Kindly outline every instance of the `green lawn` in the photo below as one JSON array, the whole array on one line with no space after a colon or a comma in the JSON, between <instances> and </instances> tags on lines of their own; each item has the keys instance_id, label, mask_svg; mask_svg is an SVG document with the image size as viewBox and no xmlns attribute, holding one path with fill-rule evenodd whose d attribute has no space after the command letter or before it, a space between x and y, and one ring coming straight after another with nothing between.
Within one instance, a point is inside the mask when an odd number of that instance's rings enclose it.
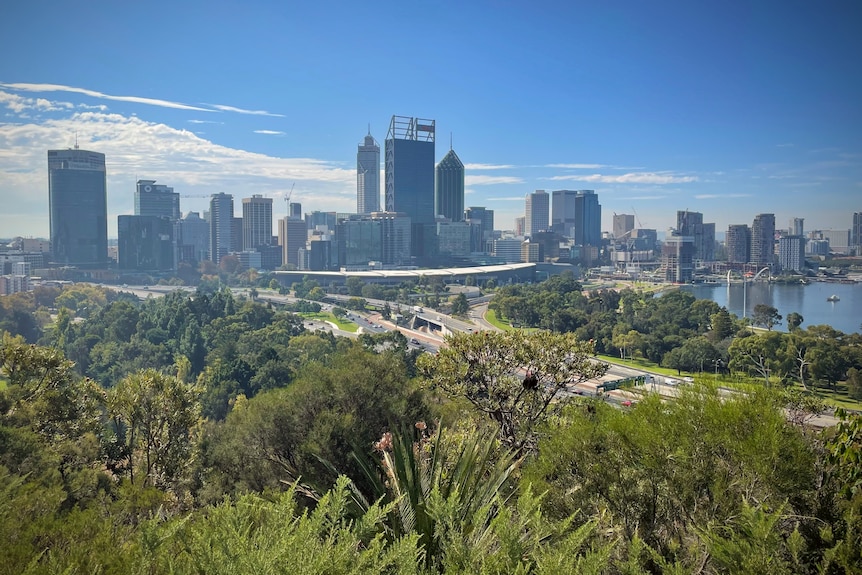
<instances>
[{"instance_id":1,"label":"green lawn","mask_svg":"<svg viewBox=\"0 0 862 575\"><path fill-rule=\"evenodd\" d=\"M499 318L496 312L492 310L488 310L484 315L484 319L489 323L500 329L505 331L509 331L514 329L506 318Z\"/></svg>"},{"instance_id":2,"label":"green lawn","mask_svg":"<svg viewBox=\"0 0 862 575\"><path fill-rule=\"evenodd\" d=\"M330 312L318 312L316 313L303 313L299 314L304 318L330 322L335 324L340 330L355 333L359 327L355 323L337 318L335 315Z\"/></svg>"}]
</instances>

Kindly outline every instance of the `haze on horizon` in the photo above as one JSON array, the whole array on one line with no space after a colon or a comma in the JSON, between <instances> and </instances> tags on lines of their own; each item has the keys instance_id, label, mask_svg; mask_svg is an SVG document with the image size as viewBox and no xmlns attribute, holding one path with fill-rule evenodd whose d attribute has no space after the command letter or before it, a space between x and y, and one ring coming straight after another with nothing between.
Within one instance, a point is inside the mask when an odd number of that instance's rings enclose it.
<instances>
[{"instance_id":1,"label":"haze on horizon","mask_svg":"<svg viewBox=\"0 0 862 575\"><path fill-rule=\"evenodd\" d=\"M206 209L209 193L227 192L239 199L257 193L283 199L295 182L293 198L306 210L355 211L355 150L368 128L380 143L393 113L437 120L437 161L447 153L451 132L456 152L467 165L467 205L495 209L497 229L511 229L515 217L524 214L524 196L535 189L595 189L602 205L604 229L608 231L613 213L636 213L644 226L663 230L675 223L676 210L697 210L722 233L730 223L749 223L757 212L774 212L780 228L792 217L805 217L805 228L849 228L852 212L862 209L862 79L852 71L862 48L862 6L850 1L794 5L772 1L736 6L675 2L649 5L632 1L612 6L494 5L490 3L415 5L385 2L370 7L352 3L327 6L187 2L180 6L160 0L140 6L98 1L79 9L46 10L36 3L15 3L0 10L0 75L0 236L48 236L47 150L73 146L76 133L81 147L107 155L109 236L116 236L116 215L132 213L135 179L153 179L183 194L182 211ZM275 203L277 216L285 213L284 201Z\"/></svg>"}]
</instances>

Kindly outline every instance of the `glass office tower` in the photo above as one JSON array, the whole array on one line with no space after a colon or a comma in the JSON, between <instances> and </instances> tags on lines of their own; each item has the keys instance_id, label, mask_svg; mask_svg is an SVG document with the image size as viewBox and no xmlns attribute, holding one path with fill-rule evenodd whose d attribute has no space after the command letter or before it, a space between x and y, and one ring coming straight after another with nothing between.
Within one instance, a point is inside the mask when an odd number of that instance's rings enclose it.
<instances>
[{"instance_id":1,"label":"glass office tower","mask_svg":"<svg viewBox=\"0 0 862 575\"><path fill-rule=\"evenodd\" d=\"M436 216L442 216L454 222L461 222L464 218L465 177L464 164L451 148L436 167L435 194Z\"/></svg>"},{"instance_id":2,"label":"glass office tower","mask_svg":"<svg viewBox=\"0 0 862 575\"><path fill-rule=\"evenodd\" d=\"M379 211L380 201L380 184L379 180L380 166L380 147L369 132L364 139L364 143L358 146L357 157L357 213L366 214Z\"/></svg>"},{"instance_id":3,"label":"glass office tower","mask_svg":"<svg viewBox=\"0 0 862 575\"><path fill-rule=\"evenodd\" d=\"M411 250L415 257L432 257L436 243L434 235L435 219L434 193L435 147L435 121L410 117L393 116L390 125L385 142L385 207L387 212L401 212L411 218Z\"/></svg>"},{"instance_id":4,"label":"glass office tower","mask_svg":"<svg viewBox=\"0 0 862 575\"><path fill-rule=\"evenodd\" d=\"M52 263L85 268L106 268L108 263L107 236L107 199L105 154L83 150L73 149L48 151L48 169L51 257Z\"/></svg>"}]
</instances>

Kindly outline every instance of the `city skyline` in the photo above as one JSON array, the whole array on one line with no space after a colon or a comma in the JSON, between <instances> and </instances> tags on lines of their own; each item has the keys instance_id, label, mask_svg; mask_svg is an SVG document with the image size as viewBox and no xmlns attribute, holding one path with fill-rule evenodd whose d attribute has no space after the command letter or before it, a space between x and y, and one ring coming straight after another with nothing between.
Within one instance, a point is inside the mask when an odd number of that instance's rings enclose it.
<instances>
[{"instance_id":1,"label":"city skyline","mask_svg":"<svg viewBox=\"0 0 862 575\"><path fill-rule=\"evenodd\" d=\"M45 11L23 2L6 8L0 26L0 50L17 56L0 61L0 236L49 236L45 150L79 146L106 154L109 236L116 237L116 215L134 214L133 193L137 179L157 180L181 193L183 213L205 210L211 192L274 197L273 219L283 216L289 189L307 211L356 211L356 143L367 130L380 142L391 114L409 113L435 119L441 139L451 135L466 172L465 205L494 209L497 229L511 229L523 210L523 197L534 189L594 189L602 199L602 231L611 230L613 213L636 213L643 226L663 231L674 224L677 210L698 211L722 233L731 224L749 223L756 213L775 213L779 228L794 217L805 218L806 229L850 228L862 194L862 79L846 70L862 46L856 30L862 7L848 1L796 6L770 1L751 6L647 5L629 1L619 6L468 6L432 40L417 41L406 21L444 19L450 11L446 6L401 6L370 13L350 4L334 12L313 6L251 6L239 11L193 2L179 6L157 2L146 7L105 4L88 11ZM147 43L119 31L128 20L149 31ZM106 34L79 34L95 17ZM57 56L70 46L72 55L59 66ZM391 81L391 69L415 70ZM367 66L370 53L379 54L379 66ZM203 13L207 26L187 26Z\"/></svg>"}]
</instances>

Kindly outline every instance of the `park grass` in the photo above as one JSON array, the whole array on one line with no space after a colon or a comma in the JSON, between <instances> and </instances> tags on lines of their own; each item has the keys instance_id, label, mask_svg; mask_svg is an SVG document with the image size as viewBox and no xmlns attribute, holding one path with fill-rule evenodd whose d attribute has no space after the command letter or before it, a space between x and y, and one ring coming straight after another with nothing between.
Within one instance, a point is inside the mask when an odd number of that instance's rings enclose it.
<instances>
[{"instance_id":1,"label":"park grass","mask_svg":"<svg viewBox=\"0 0 862 575\"><path fill-rule=\"evenodd\" d=\"M510 323L507 319L499 317L496 311L492 310L488 310L484 316L485 321L496 327L501 330L506 331L510 331L516 329Z\"/></svg>"},{"instance_id":2,"label":"park grass","mask_svg":"<svg viewBox=\"0 0 862 575\"><path fill-rule=\"evenodd\" d=\"M355 323L345 320L339 318L330 312L324 312L310 313L299 313L303 318L329 322L335 324L339 330L354 333L357 331L358 327Z\"/></svg>"}]
</instances>

